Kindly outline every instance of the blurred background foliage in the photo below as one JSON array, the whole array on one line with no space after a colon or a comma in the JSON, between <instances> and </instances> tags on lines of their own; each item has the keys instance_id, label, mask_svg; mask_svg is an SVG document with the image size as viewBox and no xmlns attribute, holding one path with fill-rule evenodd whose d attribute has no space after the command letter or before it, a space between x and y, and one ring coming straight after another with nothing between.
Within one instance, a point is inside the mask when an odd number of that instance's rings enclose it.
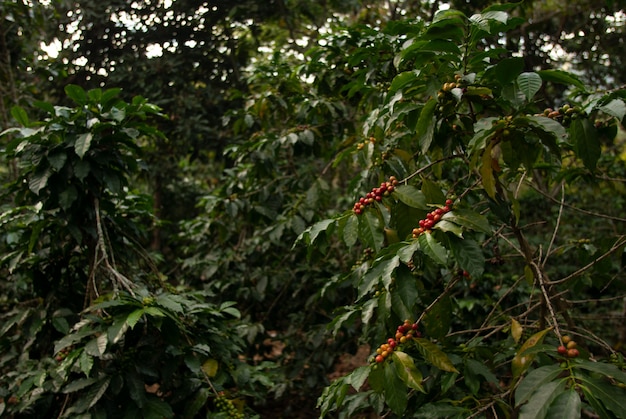
<instances>
[{"instance_id":1,"label":"blurred background foliage","mask_svg":"<svg viewBox=\"0 0 626 419\"><path fill-rule=\"evenodd\" d=\"M230 378L221 378L220 386L242 400L238 411L269 417L310 417L322 388L327 385L341 353L355 354L362 343L359 324L341 330L341 339L331 339L326 331L336 308L352 303L356 291L339 279L368 252L329 240L320 250L293 245L297 237L309 226L351 207L353 200L369 189L376 174L363 169L368 162L352 157L354 145L363 140L362 117L380 107L389 84L398 71L393 65L395 38L381 35L381 30L407 21L416 26L431 21L439 9L457 9L469 16L491 5L492 1L243 0L215 1L179 0L49 0L10 0L0 3L0 129L5 130L22 123L10 109L17 104L28 111L31 122L46 118L48 107L35 105L42 102L79 110L83 105L66 93L68 84L87 90L120 88L119 100L132 104L135 97L144 97L158 110L148 123L156 130L140 139L141 153L133 154L138 169L124 172L125 187L109 198L111 223L126 234L108 243L110 252L137 282L144 283L148 298L163 292L184 294L166 318L189 324L194 331L211 323L226 341L234 330L237 335L221 354L202 353L227 365L229 356L250 366L250 370L232 365ZM502 34L481 40L485 52L499 48L523 59L523 70L563 69L575 73L585 85L610 92L624 86L624 1L524 1L510 12L523 23ZM3 374L13 369L11 362L28 342L37 339L39 351L24 362L23 372L39 363L53 363L55 342L82 316L84 289L96 244L49 240L54 251L27 262L5 259L0 284L3 321L2 349L14 354L2 362ZM624 207L624 138L620 131L617 140L603 143L601 179L579 184L575 205L618 219ZM608 239L624 233L623 220L616 222L572 211L575 222L560 232L575 250L564 253L562 272L594 260L608 245L582 241L606 230ZM1 249L4 256L15 250L17 241L32 251L31 236L16 236L18 230L32 231L38 225L62 229L92 219L78 215L62 225L30 213L15 217L15 205L36 206L39 198L16 202L16 189L6 188L2 201L4 213ZM486 281L468 287L464 305L468 309L496 297L504 276L520 274L516 267L499 266L506 258L494 243L485 253L494 262L485 272ZM623 269L614 261L595 277L580 299L595 298L609 289L617 298L623 290ZM521 209L526 220L540 220L559 211L540 191L524 190ZM589 303L585 320L615 335L613 315L622 303L616 298L611 305ZM94 326L93 333L109 333L117 318L124 318L154 303L132 295L103 323ZM545 84L537 108L557 107L571 99L564 84ZM16 156L10 154L0 172L3 184L12 184L25 176ZM63 413L62 398L20 405L26 418L31 410ZM177 307L191 308L195 292L202 293L203 314L177 320ZM193 362L156 338L150 343L182 364ZM162 332L147 316L142 340ZM528 236L540 242L550 229L539 225ZM182 353L196 347L182 338L172 346ZM237 320L222 331L216 319L226 315ZM140 359L142 352L130 353L130 342L119 359ZM239 313L218 314L228 300L233 302ZM42 279L33 277L37 267L43 273L47 292L38 292ZM147 386L167 376L150 370ZM207 369L186 365L198 381ZM169 411L154 400L155 415L168 416ZM106 390L103 379L84 387ZM13 391L4 385L1 396L7 403ZM620 331L613 345L622 346L626 332ZM80 208L95 217L91 201ZM3 136L5 151L16 136ZM95 349L89 356L101 357L105 354ZM143 399L138 396L132 400L140 407ZM186 398L196 390L187 388Z\"/></svg>"}]
</instances>

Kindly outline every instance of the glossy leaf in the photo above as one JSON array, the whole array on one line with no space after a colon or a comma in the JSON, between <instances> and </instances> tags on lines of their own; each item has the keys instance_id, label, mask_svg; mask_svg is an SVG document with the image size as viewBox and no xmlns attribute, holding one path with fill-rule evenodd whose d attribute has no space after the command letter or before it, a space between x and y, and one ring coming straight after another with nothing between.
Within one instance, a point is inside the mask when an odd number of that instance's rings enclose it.
<instances>
[{"instance_id":1,"label":"glossy leaf","mask_svg":"<svg viewBox=\"0 0 626 419\"><path fill-rule=\"evenodd\" d=\"M468 229L487 233L491 233L491 228L487 219L482 215L474 211L463 209L456 209L443 215L441 219L444 220L453 222Z\"/></svg>"},{"instance_id":2,"label":"glossy leaf","mask_svg":"<svg viewBox=\"0 0 626 419\"><path fill-rule=\"evenodd\" d=\"M392 356L393 364L399 377L408 387L426 393L421 383L423 378L421 372L416 367L412 358L407 354L401 351L393 351Z\"/></svg>"},{"instance_id":3,"label":"glossy leaf","mask_svg":"<svg viewBox=\"0 0 626 419\"><path fill-rule=\"evenodd\" d=\"M594 372L619 381L626 384L626 373L620 369L615 365L602 362L595 362L587 360L581 359L577 364L577 368L579 368Z\"/></svg>"},{"instance_id":4,"label":"glossy leaf","mask_svg":"<svg viewBox=\"0 0 626 419\"><path fill-rule=\"evenodd\" d=\"M447 334L449 332L452 321L452 314L453 310L451 297L444 297L440 299L424 317L423 324L425 327L427 335L435 339L443 339Z\"/></svg>"},{"instance_id":5,"label":"glossy leaf","mask_svg":"<svg viewBox=\"0 0 626 419\"><path fill-rule=\"evenodd\" d=\"M413 208L426 210L429 209L426 199L422 191L413 186L409 185L398 185L395 189L392 195L408 206Z\"/></svg>"},{"instance_id":6,"label":"glossy leaf","mask_svg":"<svg viewBox=\"0 0 626 419\"><path fill-rule=\"evenodd\" d=\"M519 415L519 419L541 419L545 418L554 400L566 391L565 381L561 380L559 381L551 381L541 386L530 398L527 403L522 406Z\"/></svg>"},{"instance_id":7,"label":"glossy leaf","mask_svg":"<svg viewBox=\"0 0 626 419\"><path fill-rule=\"evenodd\" d=\"M550 69L545 70L541 70L537 72L543 80L567 85L572 85L584 91L586 90L586 87L578 77L572 73L560 70Z\"/></svg>"},{"instance_id":8,"label":"glossy leaf","mask_svg":"<svg viewBox=\"0 0 626 419\"><path fill-rule=\"evenodd\" d=\"M615 117L620 120L622 120L626 114L626 105L622 99L614 99L609 102L603 105L598 107L599 110L607 114Z\"/></svg>"},{"instance_id":9,"label":"glossy leaf","mask_svg":"<svg viewBox=\"0 0 626 419\"><path fill-rule=\"evenodd\" d=\"M75 145L75 151L78 156L82 159L89 150L91 146L91 142L93 138L93 134L90 132L88 133L80 134L77 138Z\"/></svg>"},{"instance_id":10,"label":"glossy leaf","mask_svg":"<svg viewBox=\"0 0 626 419\"><path fill-rule=\"evenodd\" d=\"M435 121L434 111L438 103L436 99L433 98L426 102L426 103L420 114L417 124L416 129L418 137L418 140L422 153L426 153L430 147L434 135Z\"/></svg>"},{"instance_id":11,"label":"glossy leaf","mask_svg":"<svg viewBox=\"0 0 626 419\"><path fill-rule=\"evenodd\" d=\"M597 400L607 409L614 413L616 417L621 418L626 417L626 407L623 402L626 397L626 390L622 388L613 385L606 381L606 380L588 377L583 380L584 385L590 390L596 400Z\"/></svg>"},{"instance_id":12,"label":"glossy leaf","mask_svg":"<svg viewBox=\"0 0 626 419\"><path fill-rule=\"evenodd\" d=\"M430 233L421 234L418 238L418 241L420 245L420 250L438 264L443 265L447 265L447 251Z\"/></svg>"},{"instance_id":13,"label":"glossy leaf","mask_svg":"<svg viewBox=\"0 0 626 419\"><path fill-rule=\"evenodd\" d=\"M77 85L71 84L65 85L65 92L69 98L79 105L84 105L87 103L88 97L84 89Z\"/></svg>"},{"instance_id":14,"label":"glossy leaf","mask_svg":"<svg viewBox=\"0 0 626 419\"><path fill-rule=\"evenodd\" d=\"M560 419L564 418L573 419L577 419L581 418L581 411L582 405L580 395L572 387L566 391L562 393L552 402L546 415L546 419Z\"/></svg>"},{"instance_id":15,"label":"glossy leaf","mask_svg":"<svg viewBox=\"0 0 626 419\"><path fill-rule=\"evenodd\" d=\"M369 247L378 251L381 249L384 241L384 237L379 218L377 216L373 211L366 211L358 217L359 225L358 223L359 236L364 243Z\"/></svg>"},{"instance_id":16,"label":"glossy leaf","mask_svg":"<svg viewBox=\"0 0 626 419\"><path fill-rule=\"evenodd\" d=\"M454 366L448 357L438 346L427 339L423 338L414 339L417 348L424 358L428 363L443 371L458 373L459 372Z\"/></svg>"},{"instance_id":17,"label":"glossy leaf","mask_svg":"<svg viewBox=\"0 0 626 419\"><path fill-rule=\"evenodd\" d=\"M455 237L451 237L449 240L451 252L458 264L459 268L469 273L472 278L480 278L484 271L485 260L482 249L476 241L471 239L459 239Z\"/></svg>"},{"instance_id":18,"label":"glossy leaf","mask_svg":"<svg viewBox=\"0 0 626 419\"><path fill-rule=\"evenodd\" d=\"M590 122L586 119L577 119L572 121L569 131L572 143L573 143L575 152L589 170L594 170L601 153L601 148L598 136Z\"/></svg>"},{"instance_id":19,"label":"glossy leaf","mask_svg":"<svg viewBox=\"0 0 626 419\"><path fill-rule=\"evenodd\" d=\"M28 127L29 125L29 120L28 116L26 112L22 107L18 106L13 106L10 112L13 117L18 123L24 127Z\"/></svg>"},{"instance_id":20,"label":"glossy leaf","mask_svg":"<svg viewBox=\"0 0 626 419\"><path fill-rule=\"evenodd\" d=\"M407 391L406 387L398 374L397 369L389 365L384 370L384 382L383 393L385 397L385 402L396 415L402 415L406 408L408 403Z\"/></svg>"},{"instance_id":21,"label":"glossy leaf","mask_svg":"<svg viewBox=\"0 0 626 419\"><path fill-rule=\"evenodd\" d=\"M519 406L528 401L533 394L537 391L545 384L552 381L560 375L563 371L558 364L552 364L534 369L528 373L518 385L515 391L515 407Z\"/></svg>"}]
</instances>

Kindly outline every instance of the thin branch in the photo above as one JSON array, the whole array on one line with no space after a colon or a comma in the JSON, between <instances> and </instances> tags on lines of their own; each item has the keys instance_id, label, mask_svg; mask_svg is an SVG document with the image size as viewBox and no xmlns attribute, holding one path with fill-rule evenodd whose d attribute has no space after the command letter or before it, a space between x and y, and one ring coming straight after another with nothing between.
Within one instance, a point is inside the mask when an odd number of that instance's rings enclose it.
<instances>
[{"instance_id":1,"label":"thin branch","mask_svg":"<svg viewBox=\"0 0 626 419\"><path fill-rule=\"evenodd\" d=\"M626 218L617 217L582 209L566 203L563 203L563 206L579 212L588 215L595 217L608 219L613 221L626 222ZM548 199L555 203L561 203L550 195L538 188L534 184L530 184L531 187Z\"/></svg>"},{"instance_id":2,"label":"thin branch","mask_svg":"<svg viewBox=\"0 0 626 419\"><path fill-rule=\"evenodd\" d=\"M438 295L432 303L423 310L420 316L415 323L420 323L427 313L441 300L446 296L447 296L451 289L459 282L462 277L461 275L458 275L452 279L448 284L441 294Z\"/></svg>"},{"instance_id":3,"label":"thin branch","mask_svg":"<svg viewBox=\"0 0 626 419\"><path fill-rule=\"evenodd\" d=\"M565 194L564 184L562 182L561 187L561 200L559 208L559 212L557 218L556 225L554 229L553 234L544 258L543 262L541 262L541 268L543 269L551 253L552 248L554 244L560 225L561 220L564 206Z\"/></svg>"},{"instance_id":4,"label":"thin branch","mask_svg":"<svg viewBox=\"0 0 626 419\"><path fill-rule=\"evenodd\" d=\"M425 166L422 167L399 182L401 183L405 183L412 178L423 172L427 170L431 167L442 162L456 158L461 158L464 156L457 154L452 154L454 155L447 156L430 163Z\"/></svg>"},{"instance_id":5,"label":"thin branch","mask_svg":"<svg viewBox=\"0 0 626 419\"><path fill-rule=\"evenodd\" d=\"M606 258L616 251L622 246L626 243L626 236L620 236L617 240L609 250L586 265L567 276L561 279L547 282L548 285L554 285L558 284L563 283L583 273L589 269L602 260Z\"/></svg>"},{"instance_id":6,"label":"thin branch","mask_svg":"<svg viewBox=\"0 0 626 419\"><path fill-rule=\"evenodd\" d=\"M98 248L102 255L101 261L115 280L132 295L135 296L133 289L134 284L114 267L110 263L105 243L105 237L102 226L100 212L99 202L98 198L94 198L94 207L96 220L97 234L97 243L96 247ZM100 260L95 267L100 264Z\"/></svg>"}]
</instances>

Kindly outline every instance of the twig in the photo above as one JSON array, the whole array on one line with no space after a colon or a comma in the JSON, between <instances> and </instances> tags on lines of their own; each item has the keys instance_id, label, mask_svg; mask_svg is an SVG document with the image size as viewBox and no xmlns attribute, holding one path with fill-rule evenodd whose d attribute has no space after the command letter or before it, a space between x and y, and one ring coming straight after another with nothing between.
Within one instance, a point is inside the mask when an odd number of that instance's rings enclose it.
<instances>
[{"instance_id":1,"label":"twig","mask_svg":"<svg viewBox=\"0 0 626 419\"><path fill-rule=\"evenodd\" d=\"M541 267L544 268L547 261L550 255L553 245L555 241L560 224L564 206L565 194L564 184L562 182L561 187L561 200L559 208L559 212L557 218L555 227L547 250L543 262L541 262Z\"/></svg>"},{"instance_id":2,"label":"twig","mask_svg":"<svg viewBox=\"0 0 626 419\"><path fill-rule=\"evenodd\" d=\"M563 283L581 274L595 265L595 264L609 256L617 250L623 245L626 244L626 236L620 236L614 244L609 250L586 265L567 276L561 279L547 282L548 285L554 285L558 284Z\"/></svg>"},{"instance_id":3,"label":"twig","mask_svg":"<svg viewBox=\"0 0 626 419\"><path fill-rule=\"evenodd\" d=\"M423 172L427 170L431 167L437 164L441 163L445 161L454 159L455 158L459 158L464 156L457 154L452 154L454 155L447 156L430 163L425 166L422 167L411 174L401 181L399 182L401 183L405 183L412 178Z\"/></svg>"},{"instance_id":4,"label":"twig","mask_svg":"<svg viewBox=\"0 0 626 419\"><path fill-rule=\"evenodd\" d=\"M511 227L520 247L519 249L527 264L532 269L534 277L537 281L545 301L545 305L549 312L550 318L552 321L555 332L561 341L561 334L559 328L557 319L551 299L546 287L546 284L550 283L545 276L540 266L534 261L529 243L528 243L521 230L516 225L512 225Z\"/></svg>"},{"instance_id":5,"label":"twig","mask_svg":"<svg viewBox=\"0 0 626 419\"><path fill-rule=\"evenodd\" d=\"M579 212L585 214L590 215L594 217L603 218L615 221L626 222L626 218L621 218L582 209L566 203L563 203L563 206ZM555 203L560 203L555 198L543 191L531 183L530 186L542 195Z\"/></svg>"},{"instance_id":6,"label":"twig","mask_svg":"<svg viewBox=\"0 0 626 419\"><path fill-rule=\"evenodd\" d=\"M135 296L134 292L132 288L134 285L131 281L118 271L115 267L111 265L106 248L104 235L100 215L99 202L98 198L94 198L94 206L98 239L96 247L102 253L102 257L101 261L115 280L133 296ZM97 265L94 268L94 273L100 262L96 262Z\"/></svg>"},{"instance_id":7,"label":"twig","mask_svg":"<svg viewBox=\"0 0 626 419\"><path fill-rule=\"evenodd\" d=\"M432 303L423 310L420 316L415 323L420 323L427 313L442 299L446 296L449 292L461 279L461 275L458 275L452 279L448 284L441 294L438 295Z\"/></svg>"}]
</instances>

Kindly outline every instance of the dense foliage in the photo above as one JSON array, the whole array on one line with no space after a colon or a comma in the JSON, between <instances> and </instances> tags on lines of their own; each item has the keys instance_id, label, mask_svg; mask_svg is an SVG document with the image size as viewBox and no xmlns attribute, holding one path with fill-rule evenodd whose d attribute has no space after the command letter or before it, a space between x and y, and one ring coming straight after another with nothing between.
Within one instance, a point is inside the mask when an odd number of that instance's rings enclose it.
<instances>
[{"instance_id":1,"label":"dense foliage","mask_svg":"<svg viewBox=\"0 0 626 419\"><path fill-rule=\"evenodd\" d=\"M621 81L619 3L583 14L585 2L495 5L460 2L445 10L438 2L329 2L287 1L265 2L98 2L86 1L29 5L18 0L0 5L2 27L0 77L15 79L14 89L2 92L2 151L7 163L1 215L0 415L11 417L339 417L624 417L624 266L625 90L611 87ZM37 55L39 39L60 39L61 50L56 60ZM576 71L565 72L560 60Z\"/></svg>"}]
</instances>

